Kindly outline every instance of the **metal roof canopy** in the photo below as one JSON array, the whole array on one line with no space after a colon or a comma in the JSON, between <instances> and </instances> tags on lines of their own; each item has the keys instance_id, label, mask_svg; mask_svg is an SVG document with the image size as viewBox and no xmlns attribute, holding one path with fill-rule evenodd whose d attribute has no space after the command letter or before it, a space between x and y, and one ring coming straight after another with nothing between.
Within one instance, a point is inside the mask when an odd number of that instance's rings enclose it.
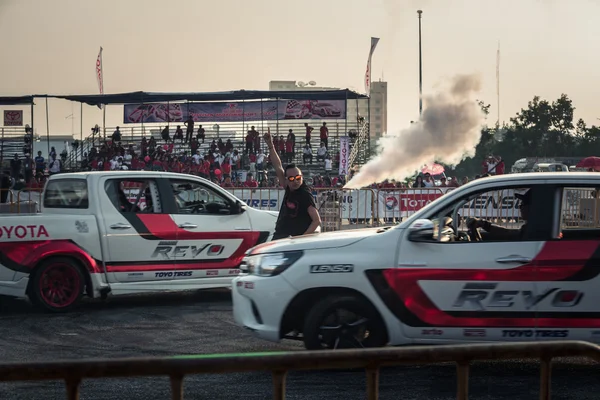
<instances>
[{"instance_id":1,"label":"metal roof canopy","mask_svg":"<svg viewBox=\"0 0 600 400\"><path fill-rule=\"evenodd\" d=\"M24 105L33 105L34 103L34 96L28 95L30 96L16 96L0 97L0 106Z\"/></svg>"},{"instance_id":2,"label":"metal roof canopy","mask_svg":"<svg viewBox=\"0 0 600 400\"><path fill-rule=\"evenodd\" d=\"M43 95L34 97L47 97L58 98L87 104L94 106L105 104L128 104L151 103L186 101L198 102L254 100L267 99L304 100L341 100L368 99L367 95L361 94L348 89L341 90L317 90L295 91L272 91L244 90L220 92L208 92L204 93L198 92L167 93L147 92L142 91L116 94L92 95Z\"/></svg>"}]
</instances>

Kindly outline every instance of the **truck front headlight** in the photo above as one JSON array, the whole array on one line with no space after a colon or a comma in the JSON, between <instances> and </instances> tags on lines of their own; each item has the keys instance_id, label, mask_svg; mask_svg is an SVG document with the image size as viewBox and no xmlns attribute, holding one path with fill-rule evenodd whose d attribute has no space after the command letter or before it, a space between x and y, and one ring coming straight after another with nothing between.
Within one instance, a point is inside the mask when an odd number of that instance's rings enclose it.
<instances>
[{"instance_id":1,"label":"truck front headlight","mask_svg":"<svg viewBox=\"0 0 600 400\"><path fill-rule=\"evenodd\" d=\"M280 274L292 265L303 256L303 251L288 251L285 252L261 254L252 256L245 258L244 263L249 274L260 276L275 276Z\"/></svg>"}]
</instances>

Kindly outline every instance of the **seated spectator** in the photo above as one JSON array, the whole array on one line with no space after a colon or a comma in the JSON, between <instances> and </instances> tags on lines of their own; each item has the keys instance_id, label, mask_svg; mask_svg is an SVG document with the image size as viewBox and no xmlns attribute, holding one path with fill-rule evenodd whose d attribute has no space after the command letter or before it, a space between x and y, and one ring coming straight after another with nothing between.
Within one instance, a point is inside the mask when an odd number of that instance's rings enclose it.
<instances>
[{"instance_id":1,"label":"seated spectator","mask_svg":"<svg viewBox=\"0 0 600 400\"><path fill-rule=\"evenodd\" d=\"M313 159L312 148L308 142L303 148L303 163L305 164L309 163L311 164L313 163Z\"/></svg>"},{"instance_id":2,"label":"seated spectator","mask_svg":"<svg viewBox=\"0 0 600 400\"><path fill-rule=\"evenodd\" d=\"M264 169L264 167L265 155L261 148L258 152L258 154L256 157L256 167L258 171L263 171Z\"/></svg>"},{"instance_id":3,"label":"seated spectator","mask_svg":"<svg viewBox=\"0 0 600 400\"><path fill-rule=\"evenodd\" d=\"M241 162L238 150L234 150L231 158L232 162L232 170L235 171L239 170L240 168L240 162Z\"/></svg>"},{"instance_id":4,"label":"seated spectator","mask_svg":"<svg viewBox=\"0 0 600 400\"><path fill-rule=\"evenodd\" d=\"M177 125L175 134L173 137L173 141L177 139L179 139L182 144L184 140L184 136L183 131L180 125Z\"/></svg>"},{"instance_id":5,"label":"seated spectator","mask_svg":"<svg viewBox=\"0 0 600 400\"><path fill-rule=\"evenodd\" d=\"M252 172L256 172L256 160L257 160L256 156L254 152L251 152L249 156L249 171Z\"/></svg>"},{"instance_id":6,"label":"seated spectator","mask_svg":"<svg viewBox=\"0 0 600 400\"><path fill-rule=\"evenodd\" d=\"M324 142L321 142L321 144L318 150L317 151L317 162L320 161L324 161L327 153L327 149L325 146Z\"/></svg>"},{"instance_id":7,"label":"seated spectator","mask_svg":"<svg viewBox=\"0 0 600 400\"><path fill-rule=\"evenodd\" d=\"M325 166L325 170L327 174L330 174L332 170L332 160L330 155L328 154L330 153L326 153L324 161ZM329 186L331 185L326 185Z\"/></svg>"}]
</instances>

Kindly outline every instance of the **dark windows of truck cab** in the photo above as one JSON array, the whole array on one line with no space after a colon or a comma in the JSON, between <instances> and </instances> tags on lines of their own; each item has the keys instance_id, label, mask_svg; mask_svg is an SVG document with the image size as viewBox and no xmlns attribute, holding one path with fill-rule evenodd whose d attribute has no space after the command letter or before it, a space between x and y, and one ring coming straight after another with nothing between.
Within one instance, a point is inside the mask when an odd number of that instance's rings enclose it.
<instances>
[{"instance_id":1,"label":"dark windows of truck cab","mask_svg":"<svg viewBox=\"0 0 600 400\"><path fill-rule=\"evenodd\" d=\"M555 188L545 185L524 185L516 187L499 187L469 194L458 199L452 204L434 212L430 219L441 220L445 217L450 217L450 227L443 232L453 232L450 238L434 235L434 239L443 242L450 242L479 241L483 242L498 241L502 242L551 240L552 222L553 195Z\"/></svg>"},{"instance_id":2,"label":"dark windows of truck cab","mask_svg":"<svg viewBox=\"0 0 600 400\"><path fill-rule=\"evenodd\" d=\"M49 181L45 189L43 203L45 208L83 209L87 209L89 205L87 182L85 179L62 179L60 180L53 180Z\"/></svg>"},{"instance_id":3,"label":"dark windows of truck cab","mask_svg":"<svg viewBox=\"0 0 600 400\"><path fill-rule=\"evenodd\" d=\"M171 179L170 181L177 210L176 214L216 214L227 213L231 206L231 201L226 197L214 189L199 182L188 180L179 180Z\"/></svg>"},{"instance_id":4,"label":"dark windows of truck cab","mask_svg":"<svg viewBox=\"0 0 600 400\"><path fill-rule=\"evenodd\" d=\"M560 223L557 227L561 238L565 240L598 240L600 237L600 188L592 186L586 186L582 185L578 187L571 186L562 188L562 194L560 197L560 213L559 217Z\"/></svg>"},{"instance_id":5,"label":"dark windows of truck cab","mask_svg":"<svg viewBox=\"0 0 600 400\"><path fill-rule=\"evenodd\" d=\"M111 202L120 212L147 213L161 213L162 211L159 192L157 184L154 179L111 179L106 182L105 187L106 192Z\"/></svg>"}]
</instances>

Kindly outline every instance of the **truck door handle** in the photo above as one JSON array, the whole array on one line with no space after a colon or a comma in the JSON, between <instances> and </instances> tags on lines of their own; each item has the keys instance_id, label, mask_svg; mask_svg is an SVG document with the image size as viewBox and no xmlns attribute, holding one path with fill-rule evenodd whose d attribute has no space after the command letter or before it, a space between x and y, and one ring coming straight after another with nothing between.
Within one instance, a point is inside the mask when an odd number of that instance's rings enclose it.
<instances>
[{"instance_id":1,"label":"truck door handle","mask_svg":"<svg viewBox=\"0 0 600 400\"><path fill-rule=\"evenodd\" d=\"M120 230L131 229L131 225L123 223L118 223L110 226L111 229Z\"/></svg>"},{"instance_id":2,"label":"truck door handle","mask_svg":"<svg viewBox=\"0 0 600 400\"><path fill-rule=\"evenodd\" d=\"M523 264L530 263L533 259L517 255L512 255L510 256L498 258L497 257L496 262L501 263L518 263Z\"/></svg>"},{"instance_id":3,"label":"truck door handle","mask_svg":"<svg viewBox=\"0 0 600 400\"><path fill-rule=\"evenodd\" d=\"M183 223L177 226L180 228L183 229L194 229L198 227L197 225L189 223L185 222L187 223Z\"/></svg>"}]
</instances>

